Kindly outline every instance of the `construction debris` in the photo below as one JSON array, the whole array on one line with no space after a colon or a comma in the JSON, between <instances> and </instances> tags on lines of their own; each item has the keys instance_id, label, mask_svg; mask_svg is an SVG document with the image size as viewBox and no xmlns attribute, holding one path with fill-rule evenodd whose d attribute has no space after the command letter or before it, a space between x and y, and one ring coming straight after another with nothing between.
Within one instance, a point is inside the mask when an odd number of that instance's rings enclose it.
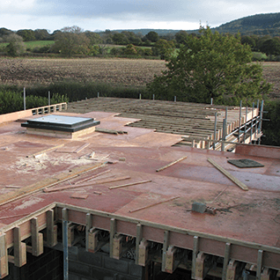
<instances>
[{"instance_id":1,"label":"construction debris","mask_svg":"<svg viewBox=\"0 0 280 280\"><path fill-rule=\"evenodd\" d=\"M92 185L108 183L118 181L129 179L132 177L128 176L122 176L124 177L120 177L109 179L107 179L101 180L86 184L74 185L69 185L53 188L48 188L48 187L43 190L46 193L54 192L71 189L83 187L92 186Z\"/></svg>"},{"instance_id":2,"label":"construction debris","mask_svg":"<svg viewBox=\"0 0 280 280\"><path fill-rule=\"evenodd\" d=\"M87 143L83 145L75 150L74 153L79 153L84 149L90 145L90 143Z\"/></svg>"},{"instance_id":3,"label":"construction debris","mask_svg":"<svg viewBox=\"0 0 280 280\"><path fill-rule=\"evenodd\" d=\"M85 199L89 196L88 195L87 193L81 193L77 192L75 193L70 196L71 198L80 199Z\"/></svg>"},{"instance_id":4,"label":"construction debris","mask_svg":"<svg viewBox=\"0 0 280 280\"><path fill-rule=\"evenodd\" d=\"M72 184L80 184L84 182L89 181L95 178L103 175L109 172L110 172L110 170L106 170L106 171L101 172L97 174L91 176L77 181Z\"/></svg>"},{"instance_id":5,"label":"construction debris","mask_svg":"<svg viewBox=\"0 0 280 280\"><path fill-rule=\"evenodd\" d=\"M160 204L171 201L172 200L178 199L180 197L175 197L165 200L155 203L142 207L131 210L129 210L129 213L133 213L138 211L146 209Z\"/></svg>"},{"instance_id":6,"label":"construction debris","mask_svg":"<svg viewBox=\"0 0 280 280\"><path fill-rule=\"evenodd\" d=\"M214 215L216 214L217 209L212 207L207 206L205 203L199 202L193 202L192 205L192 210L191 210L192 212L203 213L208 213Z\"/></svg>"},{"instance_id":7,"label":"construction debris","mask_svg":"<svg viewBox=\"0 0 280 280\"><path fill-rule=\"evenodd\" d=\"M204 213L206 209L206 205L205 203L197 202L193 202L192 205L192 210L193 212Z\"/></svg>"},{"instance_id":8,"label":"construction debris","mask_svg":"<svg viewBox=\"0 0 280 280\"><path fill-rule=\"evenodd\" d=\"M26 156L27 158L31 157L36 158L41 155L44 154L48 153L46 152L50 152L54 150L55 150L64 146L64 144L60 144L62 145L55 146L41 151L33 154L31 155Z\"/></svg>"},{"instance_id":9,"label":"construction debris","mask_svg":"<svg viewBox=\"0 0 280 280\"><path fill-rule=\"evenodd\" d=\"M236 178L223 168L212 160L213 159L208 158L207 160L217 169L227 177L238 186L243 190L247 191L249 190L247 186L239 180Z\"/></svg>"},{"instance_id":10,"label":"construction debris","mask_svg":"<svg viewBox=\"0 0 280 280\"><path fill-rule=\"evenodd\" d=\"M177 163L182 161L188 157L186 156L180 158L179 159L172 162L167 165L164 166L156 170L156 172L159 172Z\"/></svg>"},{"instance_id":11,"label":"construction debris","mask_svg":"<svg viewBox=\"0 0 280 280\"><path fill-rule=\"evenodd\" d=\"M141 181L127 184L123 185L109 187L109 189L114 189L127 187L140 184L144 184L150 182L152 182L152 180L147 180L145 181Z\"/></svg>"}]
</instances>

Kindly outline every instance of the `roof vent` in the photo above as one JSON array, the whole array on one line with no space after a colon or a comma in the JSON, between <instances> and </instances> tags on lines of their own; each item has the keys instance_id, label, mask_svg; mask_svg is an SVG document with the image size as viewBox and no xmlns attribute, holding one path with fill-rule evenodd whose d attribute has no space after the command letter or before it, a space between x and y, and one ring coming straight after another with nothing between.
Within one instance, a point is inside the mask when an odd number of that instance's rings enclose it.
<instances>
[{"instance_id":1,"label":"roof vent","mask_svg":"<svg viewBox=\"0 0 280 280\"><path fill-rule=\"evenodd\" d=\"M92 118L75 117L58 115L47 115L47 116L31 119L26 122L21 124L22 127L26 127L26 133L59 138L66 138L71 139L79 137L83 135L91 133L95 131L95 126L101 123L100 121L96 121Z\"/></svg>"}]
</instances>

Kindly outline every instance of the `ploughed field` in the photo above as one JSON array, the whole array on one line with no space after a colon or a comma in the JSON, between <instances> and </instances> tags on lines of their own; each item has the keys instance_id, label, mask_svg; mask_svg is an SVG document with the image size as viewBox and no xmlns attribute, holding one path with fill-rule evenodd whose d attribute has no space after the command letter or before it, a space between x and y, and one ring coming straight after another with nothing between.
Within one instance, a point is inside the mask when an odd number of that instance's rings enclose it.
<instances>
[{"instance_id":1,"label":"ploughed field","mask_svg":"<svg viewBox=\"0 0 280 280\"><path fill-rule=\"evenodd\" d=\"M165 69L165 61L157 60L133 59L121 59L117 58L105 59L96 58L76 59L20 59L0 58L0 84L12 84L24 86L35 84L47 84L59 81L67 80L86 82L90 81L104 83L108 83L112 85L117 85L138 87L142 87L152 80L155 74L160 75L161 71ZM271 97L280 98L280 62L262 62L264 78L269 82L274 84L273 89L271 93Z\"/></svg>"}]
</instances>

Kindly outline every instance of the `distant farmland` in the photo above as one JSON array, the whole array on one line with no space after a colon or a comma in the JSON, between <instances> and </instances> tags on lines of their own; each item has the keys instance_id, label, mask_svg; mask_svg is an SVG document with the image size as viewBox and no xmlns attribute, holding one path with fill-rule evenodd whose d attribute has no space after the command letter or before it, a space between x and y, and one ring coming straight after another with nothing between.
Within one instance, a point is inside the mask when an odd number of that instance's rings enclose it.
<instances>
[{"instance_id":1,"label":"distant farmland","mask_svg":"<svg viewBox=\"0 0 280 280\"><path fill-rule=\"evenodd\" d=\"M102 59L96 58L74 59L22 59L16 58L14 59L0 58L0 84L12 84L25 86L35 84L47 84L59 81L68 80L84 82L90 81L104 83L108 83L112 85L117 85L138 87L143 87L152 80L155 74L160 75L162 70L165 70L165 61L155 60L133 59L106 58ZM271 96L280 98L280 62L262 62L264 77L268 81L274 84Z\"/></svg>"}]
</instances>

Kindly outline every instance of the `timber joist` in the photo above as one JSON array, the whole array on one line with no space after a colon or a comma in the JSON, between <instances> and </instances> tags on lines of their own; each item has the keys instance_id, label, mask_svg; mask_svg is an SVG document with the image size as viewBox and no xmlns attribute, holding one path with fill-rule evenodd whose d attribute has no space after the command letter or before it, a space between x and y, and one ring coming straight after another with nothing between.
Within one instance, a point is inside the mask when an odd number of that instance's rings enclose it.
<instances>
[{"instance_id":1,"label":"timber joist","mask_svg":"<svg viewBox=\"0 0 280 280\"><path fill-rule=\"evenodd\" d=\"M222 129L226 129L225 135L227 135L250 120L259 115L259 108L251 108L229 107L216 105L179 102L146 100L109 98L98 98L91 101L87 100L87 105L81 102L70 104L68 111L75 111L80 112L79 107L83 112L85 105L87 106L88 111L102 111L119 112L118 117L140 119L137 121L129 124L127 126L153 129L157 132L176 134L192 137L200 137L199 142L196 146L199 148L204 148L208 145L202 140L205 138L214 140L221 140L224 134ZM175 145L185 145L194 146L184 139L182 142ZM226 128L223 127L223 120L227 114ZM217 115L216 122L214 116Z\"/></svg>"},{"instance_id":2,"label":"timber joist","mask_svg":"<svg viewBox=\"0 0 280 280\"><path fill-rule=\"evenodd\" d=\"M245 264L255 265L258 279L268 279L271 270L280 270L280 248L272 247L204 233L196 232L191 230L169 226L100 211L93 210L60 203L54 203L8 226L1 228L0 237L0 280L8 275L8 262L13 262L17 267L26 264L26 253L30 251L35 257L43 253L43 244L52 248L57 242L57 222L62 222L65 236L64 240L67 247L71 245L75 226L85 226L86 249L90 252L97 252L104 243L98 237L101 230L109 233L110 257L117 259L121 257L124 251L124 246L128 239L136 240L132 243L135 248L135 263L142 266L146 265L150 258L150 247L152 243L162 244L161 257L162 271L171 273L181 264L176 252L180 251L192 256L192 279L203 279L210 269L206 262L207 259L223 258L222 279L234 279L240 265ZM9 257L8 252L13 246L15 255ZM27 237L31 242L31 246L25 244Z\"/></svg>"}]
</instances>

